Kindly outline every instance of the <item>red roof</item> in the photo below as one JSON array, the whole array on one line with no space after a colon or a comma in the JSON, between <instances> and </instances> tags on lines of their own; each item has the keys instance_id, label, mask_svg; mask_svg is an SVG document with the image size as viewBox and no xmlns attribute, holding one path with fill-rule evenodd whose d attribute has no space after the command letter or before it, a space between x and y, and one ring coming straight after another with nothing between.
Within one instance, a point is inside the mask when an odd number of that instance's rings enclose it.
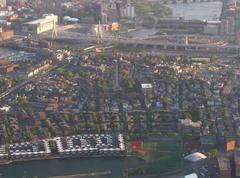
<instances>
[{"instance_id":1,"label":"red roof","mask_svg":"<svg viewBox=\"0 0 240 178\"><path fill-rule=\"evenodd\" d=\"M131 145L132 149L139 150L142 148L142 142L137 140L136 141L132 141Z\"/></svg>"}]
</instances>

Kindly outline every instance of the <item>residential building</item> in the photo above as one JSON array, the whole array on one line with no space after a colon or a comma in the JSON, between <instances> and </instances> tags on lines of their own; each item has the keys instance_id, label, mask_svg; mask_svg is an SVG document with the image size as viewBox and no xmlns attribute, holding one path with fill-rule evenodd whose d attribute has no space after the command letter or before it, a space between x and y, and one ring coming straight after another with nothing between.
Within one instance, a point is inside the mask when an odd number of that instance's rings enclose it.
<instances>
[{"instance_id":1,"label":"residential building","mask_svg":"<svg viewBox=\"0 0 240 178\"><path fill-rule=\"evenodd\" d=\"M217 161L219 172L219 178L231 178L231 167L229 158L227 156L221 155L223 156L219 156L217 159Z\"/></svg>"},{"instance_id":2,"label":"residential building","mask_svg":"<svg viewBox=\"0 0 240 178\"><path fill-rule=\"evenodd\" d=\"M0 0L0 5L1 7L5 7L6 5L6 0Z\"/></svg>"},{"instance_id":3,"label":"residential building","mask_svg":"<svg viewBox=\"0 0 240 178\"><path fill-rule=\"evenodd\" d=\"M240 151L235 151L233 156L235 169L235 177L238 178L240 177Z\"/></svg>"}]
</instances>

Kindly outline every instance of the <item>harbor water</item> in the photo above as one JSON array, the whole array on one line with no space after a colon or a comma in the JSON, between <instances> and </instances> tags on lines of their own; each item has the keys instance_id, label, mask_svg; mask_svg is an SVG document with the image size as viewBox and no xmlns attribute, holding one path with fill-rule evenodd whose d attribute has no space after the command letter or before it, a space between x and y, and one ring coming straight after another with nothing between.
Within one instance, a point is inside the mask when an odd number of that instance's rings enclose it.
<instances>
[{"instance_id":1,"label":"harbor water","mask_svg":"<svg viewBox=\"0 0 240 178\"><path fill-rule=\"evenodd\" d=\"M95 158L66 158L62 159L44 160L34 161L20 162L16 162L8 165L4 165L0 166L0 178L33 178L35 175L39 178L43 178L55 176L73 175L94 172L100 172L111 171L112 175L105 176L108 178L113 178L122 177L125 170L133 168L137 168L144 165L145 161L141 159L134 157L99 157Z\"/></svg>"},{"instance_id":2,"label":"harbor water","mask_svg":"<svg viewBox=\"0 0 240 178\"><path fill-rule=\"evenodd\" d=\"M171 17L176 19L183 18L187 20L203 20L212 21L219 20L221 15L223 3L219 1L214 1L216 2L204 2L190 3L176 4L172 4L166 5L172 9L173 13Z\"/></svg>"}]
</instances>

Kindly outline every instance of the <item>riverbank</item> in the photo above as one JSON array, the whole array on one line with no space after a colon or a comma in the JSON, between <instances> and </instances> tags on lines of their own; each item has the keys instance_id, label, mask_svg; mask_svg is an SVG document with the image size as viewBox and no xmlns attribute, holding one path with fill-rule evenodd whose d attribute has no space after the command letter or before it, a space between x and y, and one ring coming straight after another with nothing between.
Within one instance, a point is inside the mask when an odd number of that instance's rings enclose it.
<instances>
[{"instance_id":1,"label":"riverbank","mask_svg":"<svg viewBox=\"0 0 240 178\"><path fill-rule=\"evenodd\" d=\"M33 161L50 160L58 159L75 158L100 158L113 157L111 158L117 157L115 158L120 157L129 157L129 158L133 157L137 157L139 159L145 160L142 158L137 156L129 155L85 155L87 156L79 155L66 155L64 156L51 156L45 157L29 158L25 158L9 160L0 160L0 166L3 165L8 165L12 164L16 162L28 162Z\"/></svg>"},{"instance_id":2,"label":"riverbank","mask_svg":"<svg viewBox=\"0 0 240 178\"><path fill-rule=\"evenodd\" d=\"M48 178L80 178L95 177L99 177L111 175L113 173L110 171L106 171L102 172L98 172L84 173L76 175L71 175L61 176L47 177Z\"/></svg>"},{"instance_id":3,"label":"riverbank","mask_svg":"<svg viewBox=\"0 0 240 178\"><path fill-rule=\"evenodd\" d=\"M97 158L89 157L57 159L47 160L32 161L20 162L15 162L9 165L0 166L0 172L4 178L20 178L24 176L30 178L37 177L42 178L62 176L72 175L76 175L94 172L103 172L110 171L113 173L110 175L102 176L102 178L122 178L126 170L136 169L145 165L145 161L136 157L131 157L125 156L127 157L99 157Z\"/></svg>"}]
</instances>

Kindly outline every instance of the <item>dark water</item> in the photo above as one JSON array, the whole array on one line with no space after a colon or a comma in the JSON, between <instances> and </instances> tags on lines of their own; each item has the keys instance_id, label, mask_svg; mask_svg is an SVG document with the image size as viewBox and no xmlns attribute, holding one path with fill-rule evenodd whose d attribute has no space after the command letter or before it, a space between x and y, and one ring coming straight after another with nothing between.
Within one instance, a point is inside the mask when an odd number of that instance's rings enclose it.
<instances>
[{"instance_id":1,"label":"dark water","mask_svg":"<svg viewBox=\"0 0 240 178\"><path fill-rule=\"evenodd\" d=\"M144 161L135 157L123 158L125 157L107 157L105 158L69 158L63 159L47 160L35 161L23 162L19 162L8 165L0 166L0 171L2 175L0 178L22 178L25 174L27 178L33 178L34 176L38 176L38 178L43 178L51 176L58 176L78 174L82 173L91 172L112 171L112 175L106 177L111 178L122 177L123 171L129 168L136 168L141 166L145 164Z\"/></svg>"},{"instance_id":2,"label":"dark water","mask_svg":"<svg viewBox=\"0 0 240 178\"><path fill-rule=\"evenodd\" d=\"M177 19L181 17L187 20L205 20L210 21L215 20L219 20L221 13L223 4L219 1L220 2L201 2L197 3L181 4L172 4L168 5L173 11L172 17Z\"/></svg>"}]
</instances>

